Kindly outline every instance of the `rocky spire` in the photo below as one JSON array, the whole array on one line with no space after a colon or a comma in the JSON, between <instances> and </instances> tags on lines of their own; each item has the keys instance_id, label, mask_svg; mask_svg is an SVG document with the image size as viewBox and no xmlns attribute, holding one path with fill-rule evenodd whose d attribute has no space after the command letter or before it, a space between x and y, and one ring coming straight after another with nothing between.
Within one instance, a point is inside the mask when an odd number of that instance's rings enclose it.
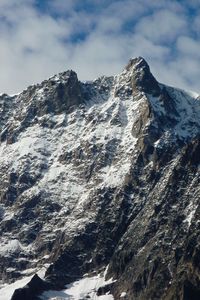
<instances>
[{"instance_id":1,"label":"rocky spire","mask_svg":"<svg viewBox=\"0 0 200 300\"><path fill-rule=\"evenodd\" d=\"M40 108L40 114L49 112L56 113L67 112L70 108L70 107L79 105L82 101L80 88L80 84L78 80L77 75L73 70L69 70L51 78L49 80L42 82L42 86L45 102L38 102L42 104Z\"/></svg>"},{"instance_id":2,"label":"rocky spire","mask_svg":"<svg viewBox=\"0 0 200 300\"><path fill-rule=\"evenodd\" d=\"M130 59L129 62L125 68L126 71L131 72L131 76L132 86L133 90L143 91L143 92L154 95L158 95L160 93L160 89L158 83L152 74L148 65L144 58L140 57L132 59Z\"/></svg>"}]
</instances>

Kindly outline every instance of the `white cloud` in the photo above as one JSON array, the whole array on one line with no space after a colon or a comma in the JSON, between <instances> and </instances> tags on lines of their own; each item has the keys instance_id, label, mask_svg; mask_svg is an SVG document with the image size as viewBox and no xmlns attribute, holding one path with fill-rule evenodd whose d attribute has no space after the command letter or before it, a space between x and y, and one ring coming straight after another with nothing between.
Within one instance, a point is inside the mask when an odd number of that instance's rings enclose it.
<instances>
[{"instance_id":1,"label":"white cloud","mask_svg":"<svg viewBox=\"0 0 200 300\"><path fill-rule=\"evenodd\" d=\"M17 91L32 83L42 79L62 69L63 62L68 60L68 57L70 49L66 49L62 39L67 37L71 32L66 21L62 20L56 20L47 15L42 15L39 13L28 3L21 6L16 6L15 10L1 11L0 16L3 14L6 19L5 25L1 31L0 47L1 51L0 60L1 69L0 76L0 90L3 92L10 92ZM7 8L8 3L6 5Z\"/></svg>"},{"instance_id":2,"label":"white cloud","mask_svg":"<svg viewBox=\"0 0 200 300\"><path fill-rule=\"evenodd\" d=\"M66 14L65 13L71 12L71 10L73 10L78 2L78 0L69 0L65 1L61 0L48 0L48 5L53 11L56 10L56 12L62 13Z\"/></svg>"},{"instance_id":3,"label":"white cloud","mask_svg":"<svg viewBox=\"0 0 200 300\"><path fill-rule=\"evenodd\" d=\"M189 88L200 91L198 80L199 76L199 50L200 41L198 40L199 18L194 19L194 23L190 24L185 2L158 0L153 1L145 0L123 0L118 1L106 0L85 0L85 4L96 5L95 12L86 9L81 0L66 1L58 0L47 0L48 6L41 12L35 4L35 0L0 0L0 63L1 67L0 78L0 91L11 93L20 91L29 85L40 81L58 72L68 69L75 69L81 79L91 79L103 74L109 75L119 73L131 56L145 56L158 80L182 87ZM193 1L192 6L198 5Z\"/></svg>"},{"instance_id":4,"label":"white cloud","mask_svg":"<svg viewBox=\"0 0 200 300\"><path fill-rule=\"evenodd\" d=\"M170 61L169 60L167 64L160 61L155 61L157 60L152 61L151 68L152 72L161 80L159 81L169 85L174 86L188 90L199 92L200 92L199 85L200 67L200 63L199 63L192 59L187 59L180 57L180 59L175 59L177 60Z\"/></svg>"},{"instance_id":5,"label":"white cloud","mask_svg":"<svg viewBox=\"0 0 200 300\"><path fill-rule=\"evenodd\" d=\"M197 17L194 18L193 24L191 24L194 31L197 36L200 37L200 17L199 19L200 13L200 7L199 9L199 14L198 12Z\"/></svg>"},{"instance_id":6,"label":"white cloud","mask_svg":"<svg viewBox=\"0 0 200 300\"><path fill-rule=\"evenodd\" d=\"M179 52L183 54L193 58L196 57L197 59L200 58L200 41L197 41L191 38L191 37L186 36L182 36L178 38L177 43L177 48Z\"/></svg>"},{"instance_id":7,"label":"white cloud","mask_svg":"<svg viewBox=\"0 0 200 300\"><path fill-rule=\"evenodd\" d=\"M168 10L161 10L157 12L150 16L144 17L138 22L135 29L136 31L152 41L157 42L173 42L176 38L179 35L186 31L187 25L186 21L183 16L180 16Z\"/></svg>"}]
</instances>

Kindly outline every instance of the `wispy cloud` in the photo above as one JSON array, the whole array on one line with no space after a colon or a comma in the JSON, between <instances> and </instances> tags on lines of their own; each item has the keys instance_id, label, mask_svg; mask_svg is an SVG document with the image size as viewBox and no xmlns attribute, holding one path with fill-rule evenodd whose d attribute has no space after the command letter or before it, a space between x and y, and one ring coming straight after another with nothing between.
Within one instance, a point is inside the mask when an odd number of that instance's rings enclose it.
<instances>
[{"instance_id":1,"label":"wispy cloud","mask_svg":"<svg viewBox=\"0 0 200 300\"><path fill-rule=\"evenodd\" d=\"M200 91L198 79L200 75L199 47L200 41L199 1L194 1L157 0L153 1L145 0L120 0L116 1L112 0L70 0L66 1L60 0L0 0L0 63L1 67L0 78L0 91L11 93L20 91L29 85L40 81L60 71L68 69L73 69L77 72L80 79L91 79L103 74L108 75L120 72L130 57L142 55L146 58L158 80L185 88Z\"/></svg>"},{"instance_id":2,"label":"wispy cloud","mask_svg":"<svg viewBox=\"0 0 200 300\"><path fill-rule=\"evenodd\" d=\"M155 43L163 44L170 43L174 42L179 35L187 31L187 23L184 15L177 15L177 14L171 11L166 9L162 9L153 14L149 16L145 16L136 24L135 28L137 32Z\"/></svg>"}]
</instances>

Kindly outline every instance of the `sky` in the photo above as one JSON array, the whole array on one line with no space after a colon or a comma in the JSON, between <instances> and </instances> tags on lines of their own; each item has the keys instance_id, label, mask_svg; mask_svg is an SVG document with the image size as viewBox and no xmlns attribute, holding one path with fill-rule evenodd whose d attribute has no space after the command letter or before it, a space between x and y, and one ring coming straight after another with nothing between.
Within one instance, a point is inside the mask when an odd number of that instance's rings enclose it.
<instances>
[{"instance_id":1,"label":"sky","mask_svg":"<svg viewBox=\"0 0 200 300\"><path fill-rule=\"evenodd\" d=\"M57 73L70 69L76 71L80 80L91 80L103 75L114 75L120 73L131 57L143 56L150 66L152 72L158 81L168 84L200 93L200 0L194 0L96 0L0 0L0 93L14 94L20 92L28 86L42 81Z\"/></svg>"}]
</instances>

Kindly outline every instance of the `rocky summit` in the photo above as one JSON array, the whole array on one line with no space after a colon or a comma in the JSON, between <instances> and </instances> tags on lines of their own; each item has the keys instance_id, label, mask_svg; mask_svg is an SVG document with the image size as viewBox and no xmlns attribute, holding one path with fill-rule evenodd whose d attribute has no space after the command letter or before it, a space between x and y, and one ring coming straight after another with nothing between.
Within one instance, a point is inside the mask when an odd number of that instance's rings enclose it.
<instances>
[{"instance_id":1,"label":"rocky summit","mask_svg":"<svg viewBox=\"0 0 200 300\"><path fill-rule=\"evenodd\" d=\"M12 97L5 94L0 96L0 273L0 300L68 299L73 300L89 299L110 300L200 300L200 97L196 94L162 84L154 78L146 61L140 57L131 59L120 75L108 77L104 76L89 82L80 82L75 71L65 71L39 84L31 86L21 93Z\"/></svg>"}]
</instances>

